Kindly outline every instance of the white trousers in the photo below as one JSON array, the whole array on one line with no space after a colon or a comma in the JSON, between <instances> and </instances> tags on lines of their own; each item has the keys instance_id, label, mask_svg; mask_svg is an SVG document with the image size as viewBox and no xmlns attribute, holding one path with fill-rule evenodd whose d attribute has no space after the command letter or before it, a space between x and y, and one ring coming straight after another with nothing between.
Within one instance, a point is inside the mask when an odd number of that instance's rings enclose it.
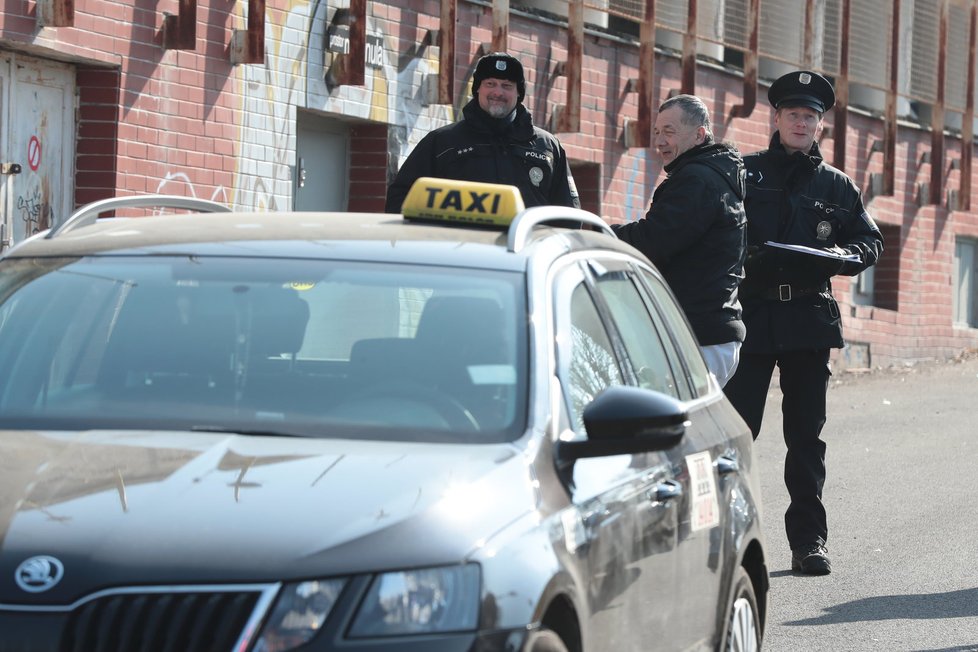
<instances>
[{"instance_id":1,"label":"white trousers","mask_svg":"<svg viewBox=\"0 0 978 652\"><path fill-rule=\"evenodd\" d=\"M701 346L700 348L709 369L716 379L721 388L733 377L740 360L741 343L736 341L717 345Z\"/></svg>"}]
</instances>

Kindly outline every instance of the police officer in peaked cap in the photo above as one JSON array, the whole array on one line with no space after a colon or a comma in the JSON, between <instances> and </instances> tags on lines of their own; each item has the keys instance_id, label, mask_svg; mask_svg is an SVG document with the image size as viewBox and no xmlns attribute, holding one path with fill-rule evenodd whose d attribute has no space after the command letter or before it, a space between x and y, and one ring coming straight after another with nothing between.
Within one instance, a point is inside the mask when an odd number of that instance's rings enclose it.
<instances>
[{"instance_id":1,"label":"police officer in peaked cap","mask_svg":"<svg viewBox=\"0 0 978 652\"><path fill-rule=\"evenodd\" d=\"M496 52L481 57L474 70L472 84L472 99L462 108L462 120L433 130L425 135L402 164L388 190L385 211L399 214L405 197L415 180L423 176L514 185L519 188L525 206L558 205L580 208L578 195L564 149L552 134L534 125L530 114L523 104L526 91L524 68L520 61L508 53Z\"/></svg>"},{"instance_id":2,"label":"police officer in peaked cap","mask_svg":"<svg viewBox=\"0 0 978 652\"><path fill-rule=\"evenodd\" d=\"M737 371L723 390L749 426L754 437L758 436L774 368L778 367L782 395L782 429L787 448L784 477L791 501L785 515L786 534L792 554L791 569L807 575L825 575L832 571L827 549L828 529L822 491L826 475L825 458L826 443L820 438L826 419L826 395L830 374L830 350L843 347L841 311L833 295L832 280L836 275L854 276L876 263L884 247L880 231L864 207L861 192L848 176L824 161L817 140L823 129L823 115L836 103L832 83L814 71L797 70L775 80L767 96L774 110L774 132L767 150L745 155L748 258L740 293L747 333ZM769 246L768 241L818 249L825 255L815 256Z\"/></svg>"},{"instance_id":3,"label":"police officer in peaked cap","mask_svg":"<svg viewBox=\"0 0 978 652\"><path fill-rule=\"evenodd\" d=\"M835 92L829 81L817 73L809 71L797 71L781 77L772 84L768 93L769 103L776 109L783 107L808 107L820 114L826 113L835 104Z\"/></svg>"}]
</instances>

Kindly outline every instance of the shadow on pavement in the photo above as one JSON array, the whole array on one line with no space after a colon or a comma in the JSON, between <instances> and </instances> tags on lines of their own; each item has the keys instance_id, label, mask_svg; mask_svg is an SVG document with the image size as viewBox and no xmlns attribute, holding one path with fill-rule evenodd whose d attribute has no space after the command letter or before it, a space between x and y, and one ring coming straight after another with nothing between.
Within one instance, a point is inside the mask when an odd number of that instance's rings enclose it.
<instances>
[{"instance_id":1,"label":"shadow on pavement","mask_svg":"<svg viewBox=\"0 0 978 652\"><path fill-rule=\"evenodd\" d=\"M824 614L818 617L786 622L786 626L821 625L864 621L897 620L915 620L978 617L978 588L940 593L882 596L860 599L826 608ZM975 646L951 648L945 651L937 650L932 652L969 652L978 650L978 641Z\"/></svg>"}]
</instances>

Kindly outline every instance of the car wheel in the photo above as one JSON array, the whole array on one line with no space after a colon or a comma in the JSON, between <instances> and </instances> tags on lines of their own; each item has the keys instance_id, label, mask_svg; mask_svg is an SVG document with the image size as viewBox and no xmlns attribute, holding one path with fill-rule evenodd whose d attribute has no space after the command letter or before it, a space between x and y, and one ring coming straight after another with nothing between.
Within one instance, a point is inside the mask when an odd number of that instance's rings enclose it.
<instances>
[{"instance_id":1,"label":"car wheel","mask_svg":"<svg viewBox=\"0 0 978 652\"><path fill-rule=\"evenodd\" d=\"M527 639L524 649L525 652L568 652L567 648L560 637L554 631L544 628L542 628L531 633Z\"/></svg>"},{"instance_id":2,"label":"car wheel","mask_svg":"<svg viewBox=\"0 0 978 652\"><path fill-rule=\"evenodd\" d=\"M732 592L732 602L730 607L724 644L720 648L720 652L758 652L761 648L761 634L757 601L753 585L744 567L738 566L734 578L734 588Z\"/></svg>"}]
</instances>

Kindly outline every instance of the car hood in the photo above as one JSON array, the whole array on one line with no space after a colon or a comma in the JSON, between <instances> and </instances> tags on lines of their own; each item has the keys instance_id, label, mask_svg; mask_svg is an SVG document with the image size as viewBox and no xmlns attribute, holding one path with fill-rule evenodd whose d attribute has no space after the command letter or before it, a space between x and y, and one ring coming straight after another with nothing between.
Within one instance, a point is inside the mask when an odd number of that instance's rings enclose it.
<instances>
[{"instance_id":1,"label":"car hood","mask_svg":"<svg viewBox=\"0 0 978 652\"><path fill-rule=\"evenodd\" d=\"M510 444L453 445L161 432L99 432L44 433L0 431L0 604L66 604L96 589L124 585L275 581L349 574L359 571L453 563L466 558L496 532L536 507L532 479L521 449ZM50 555L64 563L64 578L54 588L39 594L24 592L14 581L19 564L36 555Z\"/></svg>"}]
</instances>

